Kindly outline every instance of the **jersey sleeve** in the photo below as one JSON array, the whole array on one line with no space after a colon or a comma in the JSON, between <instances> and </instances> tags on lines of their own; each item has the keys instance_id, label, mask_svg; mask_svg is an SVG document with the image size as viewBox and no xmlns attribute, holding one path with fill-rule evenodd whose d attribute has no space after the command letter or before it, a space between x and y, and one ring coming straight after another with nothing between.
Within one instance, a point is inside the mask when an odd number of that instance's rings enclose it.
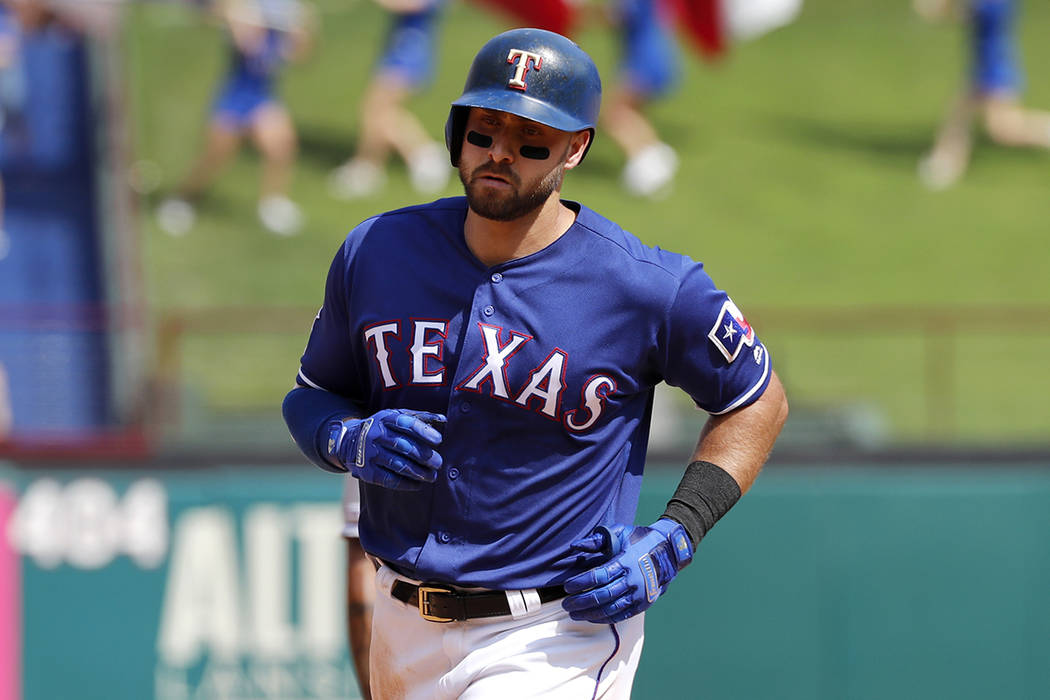
<instances>
[{"instance_id":1,"label":"jersey sleeve","mask_svg":"<svg viewBox=\"0 0 1050 700\"><path fill-rule=\"evenodd\" d=\"M665 328L664 362L663 375L668 384L679 387L689 394L698 407L712 414L722 414L750 404L762 395L770 379L771 365L767 351L742 313L725 292L717 288L700 264L695 263L685 270L675 298L669 310Z\"/></svg>"},{"instance_id":2,"label":"jersey sleeve","mask_svg":"<svg viewBox=\"0 0 1050 700\"><path fill-rule=\"evenodd\" d=\"M348 311L351 290L350 245L346 242L335 255L327 276L323 305L315 317L296 380L298 385L329 391L356 400L361 400L363 388L360 383L350 331L351 325Z\"/></svg>"}]
</instances>

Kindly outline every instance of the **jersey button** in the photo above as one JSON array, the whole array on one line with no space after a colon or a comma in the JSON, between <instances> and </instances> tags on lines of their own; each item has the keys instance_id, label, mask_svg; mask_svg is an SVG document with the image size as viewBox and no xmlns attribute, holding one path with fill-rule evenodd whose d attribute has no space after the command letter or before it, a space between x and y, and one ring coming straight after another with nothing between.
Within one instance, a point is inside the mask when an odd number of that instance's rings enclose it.
<instances>
[{"instance_id":1,"label":"jersey button","mask_svg":"<svg viewBox=\"0 0 1050 700\"><path fill-rule=\"evenodd\" d=\"M494 307L492 305L488 305L483 308L483 311L484 315L489 316L493 315L494 311Z\"/></svg>"},{"instance_id":2,"label":"jersey button","mask_svg":"<svg viewBox=\"0 0 1050 700\"><path fill-rule=\"evenodd\" d=\"M460 473L456 467L451 467L448 471L449 478L453 480L457 479Z\"/></svg>"},{"instance_id":3,"label":"jersey button","mask_svg":"<svg viewBox=\"0 0 1050 700\"><path fill-rule=\"evenodd\" d=\"M502 281L503 277L501 273L497 272L491 275L491 280L494 284L498 284Z\"/></svg>"},{"instance_id":4,"label":"jersey button","mask_svg":"<svg viewBox=\"0 0 1050 700\"><path fill-rule=\"evenodd\" d=\"M460 411L463 413L469 413L471 410L471 404L468 402L463 402L460 406Z\"/></svg>"},{"instance_id":5,"label":"jersey button","mask_svg":"<svg viewBox=\"0 0 1050 700\"><path fill-rule=\"evenodd\" d=\"M439 532L438 535L438 539L441 543L445 543L445 544L449 543L451 539L450 535L446 532Z\"/></svg>"}]
</instances>

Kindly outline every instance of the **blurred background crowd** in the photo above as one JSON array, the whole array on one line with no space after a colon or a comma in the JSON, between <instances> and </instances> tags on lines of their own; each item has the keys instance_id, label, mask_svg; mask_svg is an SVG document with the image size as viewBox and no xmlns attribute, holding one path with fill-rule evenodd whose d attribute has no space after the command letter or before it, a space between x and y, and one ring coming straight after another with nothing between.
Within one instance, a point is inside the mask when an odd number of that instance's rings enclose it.
<instances>
[{"instance_id":1,"label":"blurred background crowd","mask_svg":"<svg viewBox=\"0 0 1050 700\"><path fill-rule=\"evenodd\" d=\"M0 239L0 427L23 451L86 443L141 451L191 444L214 448L284 444L275 407L294 372L304 333L297 313L315 304L315 278L347 229L372 213L460 191L443 146L443 120L479 38L516 25L543 26L572 36L599 60L605 84L601 127L592 162L565 193L601 209L652 244L683 250L713 267L717 279L748 296L740 302L774 352L795 406L783 444L852 449L962 444L1010 448L1047 444L1050 404L1038 381L1048 345L1044 192L1050 143L1050 91L1042 74L1048 8L1009 0L923 0L875 3L785 0L640 0L512 2L505 0L151 0L4 0L0 8L0 175L4 202ZM655 445L672 445L680 423L699 420L670 393L660 398Z\"/></svg>"}]
</instances>

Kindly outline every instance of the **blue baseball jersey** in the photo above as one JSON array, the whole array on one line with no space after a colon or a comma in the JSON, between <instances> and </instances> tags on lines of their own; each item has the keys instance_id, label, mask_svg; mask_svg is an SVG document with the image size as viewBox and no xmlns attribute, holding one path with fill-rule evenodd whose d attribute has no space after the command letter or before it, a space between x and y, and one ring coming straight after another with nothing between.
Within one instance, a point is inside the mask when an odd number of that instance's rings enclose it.
<instances>
[{"instance_id":1,"label":"blue baseball jersey","mask_svg":"<svg viewBox=\"0 0 1050 700\"><path fill-rule=\"evenodd\" d=\"M973 53L972 60L972 80L975 90L981 94L1012 94L1021 91L1023 80L1022 71L1018 62L1014 31L1016 8L1015 0L971 0L971 25Z\"/></svg>"},{"instance_id":2,"label":"blue baseball jersey","mask_svg":"<svg viewBox=\"0 0 1050 700\"><path fill-rule=\"evenodd\" d=\"M314 322L297 382L349 397L367 415L385 408L407 408L447 414L440 451L444 461L436 481L416 492L394 491L362 482L361 542L366 550L412 578L497 589L518 589L559 583L582 570L569 545L601 524L633 523L645 458L655 385L663 380L686 391L700 408L717 415L754 402L766 388L771 372L769 356L740 311L697 263L684 256L645 245L618 226L578 203L564 202L578 212L575 222L556 242L529 256L488 267L472 255L464 239L465 197L455 197L387 213L364 221L348 235L329 269L323 305Z\"/></svg>"}]
</instances>

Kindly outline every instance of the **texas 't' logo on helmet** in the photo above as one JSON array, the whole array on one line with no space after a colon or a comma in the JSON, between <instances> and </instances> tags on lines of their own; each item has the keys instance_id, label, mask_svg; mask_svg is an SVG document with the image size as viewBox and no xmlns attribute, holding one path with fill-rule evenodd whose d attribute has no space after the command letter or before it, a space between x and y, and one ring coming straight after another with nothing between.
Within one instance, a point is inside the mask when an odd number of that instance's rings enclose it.
<instances>
[{"instance_id":1,"label":"texas 't' logo on helmet","mask_svg":"<svg viewBox=\"0 0 1050 700\"><path fill-rule=\"evenodd\" d=\"M536 71L541 69L543 60L541 55L524 50L515 48L510 50L507 59L508 64L516 64L515 70L511 78L508 82L508 86L517 89L524 91L528 88L524 78L532 66Z\"/></svg>"}]
</instances>

